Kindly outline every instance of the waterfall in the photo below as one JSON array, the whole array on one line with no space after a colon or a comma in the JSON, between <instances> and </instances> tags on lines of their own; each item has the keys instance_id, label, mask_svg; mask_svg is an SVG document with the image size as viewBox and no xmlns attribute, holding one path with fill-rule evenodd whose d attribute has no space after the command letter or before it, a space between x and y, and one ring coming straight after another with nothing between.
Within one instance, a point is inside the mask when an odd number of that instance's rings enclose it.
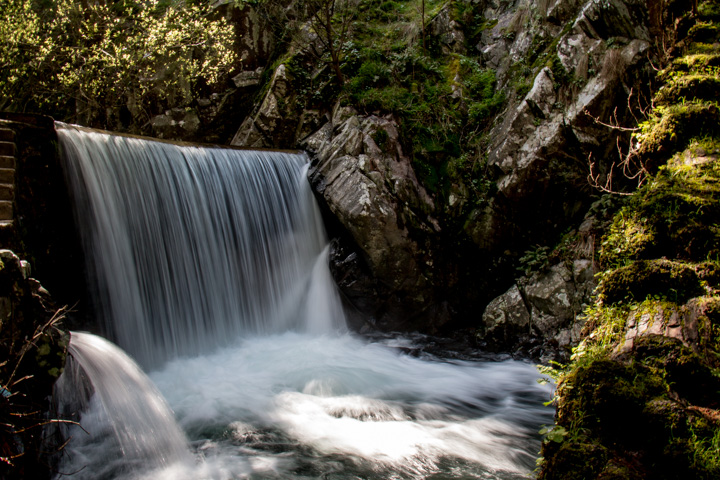
<instances>
[{"instance_id":1,"label":"waterfall","mask_svg":"<svg viewBox=\"0 0 720 480\"><path fill-rule=\"evenodd\" d=\"M421 344L407 337L362 338L347 331L339 298L327 265L328 247L320 215L306 179L307 160L304 154L198 147L115 135L58 125L67 179L74 201L99 319L105 335L122 347L90 334L72 332L68 364L56 387L59 411L80 422L67 430L69 440L56 478L127 480L265 479L269 480L479 478L494 480L522 480L532 471L540 444L539 425L552 423L553 409L542 405L551 395L552 387L538 384L535 366L524 362L440 358L424 352ZM147 375L122 350L142 365Z\"/></svg>"},{"instance_id":2,"label":"waterfall","mask_svg":"<svg viewBox=\"0 0 720 480\"><path fill-rule=\"evenodd\" d=\"M276 333L291 329L327 332L344 328L343 313L327 268L326 238L321 217L305 177L307 156L297 153L248 151L181 145L113 135L64 126L57 131L63 149L66 175L75 199L78 222L81 226L92 282L97 290L98 312L106 333L145 367L160 364L169 359L208 352L243 335Z\"/></svg>"},{"instance_id":3,"label":"waterfall","mask_svg":"<svg viewBox=\"0 0 720 480\"><path fill-rule=\"evenodd\" d=\"M56 397L62 398L61 413L68 418L74 416L78 411L82 411L82 429L77 426L69 427L66 437L78 439L70 448L71 452L61 464L61 471L80 473L74 477L84 479L111 478L128 474L132 469L166 468L177 463L192 464L192 458L186 437L175 421L173 414L162 395L134 361L115 345L95 335L73 332L68 351L68 365L55 386ZM84 450L83 454L72 456L72 450ZM99 455L91 455L87 453L93 450L100 450ZM111 455L112 451L120 451L120 455Z\"/></svg>"}]
</instances>

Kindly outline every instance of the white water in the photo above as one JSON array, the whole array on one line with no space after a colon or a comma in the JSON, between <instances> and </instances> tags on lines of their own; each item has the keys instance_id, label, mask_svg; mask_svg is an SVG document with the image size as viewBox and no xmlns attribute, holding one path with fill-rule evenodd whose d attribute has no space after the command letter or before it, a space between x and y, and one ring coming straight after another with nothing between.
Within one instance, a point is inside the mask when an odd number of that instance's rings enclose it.
<instances>
[{"instance_id":1,"label":"white water","mask_svg":"<svg viewBox=\"0 0 720 480\"><path fill-rule=\"evenodd\" d=\"M85 131L74 128L60 128L57 132L66 156L65 169L76 206L97 301L98 313L108 335L144 367L162 364L166 359L207 352L244 334L275 333L292 330L328 331L345 328L337 293L328 285L315 284L332 282L326 270L312 268L325 257L326 240L322 219L305 176L306 156L301 154L190 147ZM309 296L319 289L325 294ZM334 315L330 318L321 316L320 312Z\"/></svg>"},{"instance_id":2,"label":"white water","mask_svg":"<svg viewBox=\"0 0 720 480\"><path fill-rule=\"evenodd\" d=\"M327 265L327 247L321 220L306 181L303 155L184 147L63 128L58 131L62 143L94 278L97 282L98 306L108 335L150 371L148 379L121 351L93 335L73 333L71 343L74 362L63 377L58 393L65 410L81 409L81 428L75 427L59 471L84 479L251 479L460 478L521 479L532 470L539 445L538 428L552 421L552 410L541 405L550 397L550 387L538 385L535 367L518 361L491 362L447 361L429 356L415 357L402 353L408 341L371 342L345 332L342 310Z\"/></svg>"}]
</instances>

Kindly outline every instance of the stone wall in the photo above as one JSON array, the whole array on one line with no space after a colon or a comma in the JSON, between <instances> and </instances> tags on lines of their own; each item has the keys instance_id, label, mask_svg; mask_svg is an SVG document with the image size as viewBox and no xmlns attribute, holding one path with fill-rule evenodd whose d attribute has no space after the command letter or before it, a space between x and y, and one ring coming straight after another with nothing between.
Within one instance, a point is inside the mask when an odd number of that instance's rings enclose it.
<instances>
[{"instance_id":1,"label":"stone wall","mask_svg":"<svg viewBox=\"0 0 720 480\"><path fill-rule=\"evenodd\" d=\"M4 200L0 203L9 202L8 211L12 210L12 219L5 220L0 241L0 248L12 249L21 257L29 261L34 270L33 275L41 279L43 283L53 294L58 303L75 307L80 318L87 308L84 259L72 211L71 201L66 185L61 163L54 123L51 117L5 113L0 113L0 129L12 132L15 146L13 200Z\"/></svg>"}]
</instances>

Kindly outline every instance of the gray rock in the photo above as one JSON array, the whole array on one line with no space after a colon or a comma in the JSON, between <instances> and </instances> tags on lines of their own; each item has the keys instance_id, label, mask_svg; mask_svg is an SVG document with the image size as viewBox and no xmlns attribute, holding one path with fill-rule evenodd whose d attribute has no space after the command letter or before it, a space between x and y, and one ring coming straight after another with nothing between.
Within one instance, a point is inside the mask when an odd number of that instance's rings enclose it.
<instances>
[{"instance_id":1,"label":"gray rock","mask_svg":"<svg viewBox=\"0 0 720 480\"><path fill-rule=\"evenodd\" d=\"M244 70L239 73L232 78L234 85L238 88L243 88L258 85L262 74L264 69L261 67L256 68L258 69L252 70Z\"/></svg>"},{"instance_id":2,"label":"gray rock","mask_svg":"<svg viewBox=\"0 0 720 480\"><path fill-rule=\"evenodd\" d=\"M194 138L198 131L201 123L197 112L190 109L177 108L166 111L164 115L157 115L152 118L150 122L154 135L159 138L168 139L183 139Z\"/></svg>"},{"instance_id":3,"label":"gray rock","mask_svg":"<svg viewBox=\"0 0 720 480\"><path fill-rule=\"evenodd\" d=\"M359 115L352 109L338 106L333 113L331 121L303 142L303 146L312 154L313 160L309 175L311 182L330 210L354 241L370 273L379 286L380 305L386 297L393 307L375 305L374 317L380 315L379 321L404 322L433 307L434 297L426 272L432 264L427 251L413 238L412 231L438 232L439 224L426 213L435 210L432 200L417 180L408 158L403 154L396 123L390 117L366 116ZM345 292L350 297L358 297L357 292Z\"/></svg>"},{"instance_id":4,"label":"gray rock","mask_svg":"<svg viewBox=\"0 0 720 480\"><path fill-rule=\"evenodd\" d=\"M255 113L245 118L232 140L231 145L259 148L270 148L287 147L295 144L295 132L297 128L298 120L293 108L295 100L295 93L293 89L292 79L285 65L281 63L275 71L266 95Z\"/></svg>"},{"instance_id":5,"label":"gray rock","mask_svg":"<svg viewBox=\"0 0 720 480\"><path fill-rule=\"evenodd\" d=\"M524 289L526 299L533 307L536 313L533 317L533 325L543 335L551 332L574 317L576 313L575 290L572 274L563 263L554 266L548 271L531 278L528 284ZM541 317L548 317L541 320Z\"/></svg>"},{"instance_id":6,"label":"gray rock","mask_svg":"<svg viewBox=\"0 0 720 480\"><path fill-rule=\"evenodd\" d=\"M444 53L459 53L463 54L466 52L465 43L465 37L461 27L451 16L452 3L447 5L432 19L429 25L429 29L431 34L439 39Z\"/></svg>"},{"instance_id":7,"label":"gray rock","mask_svg":"<svg viewBox=\"0 0 720 480\"><path fill-rule=\"evenodd\" d=\"M489 341L501 342L506 343L515 339L519 333L530 333L531 317L524 299L517 285L513 285L509 290L489 303L482 317L482 322L483 330L481 334L482 338Z\"/></svg>"},{"instance_id":8,"label":"gray rock","mask_svg":"<svg viewBox=\"0 0 720 480\"><path fill-rule=\"evenodd\" d=\"M523 347L524 343L537 341L544 345L546 349L565 349L577 345L581 338L580 334L585 322L581 315L585 305L590 302L596 283L594 278L592 261L585 259L577 259L570 265L562 263L553 266L546 270L521 279L506 292L492 301L485 310L479 332L479 336L484 339L490 338L496 341L495 348L503 350L515 350Z\"/></svg>"},{"instance_id":9,"label":"gray rock","mask_svg":"<svg viewBox=\"0 0 720 480\"><path fill-rule=\"evenodd\" d=\"M574 222L587 206L584 192L588 171L588 158L614 160L617 133L594 122L593 118L609 119L617 113L619 122L629 113L623 110L633 80L637 80L646 61L650 38L642 11L644 3L639 0L618 0L598 1L560 0L538 3L516 0L508 5L501 2L488 2L484 17L498 19L497 24L484 32L477 47L483 54L487 66L497 69L497 86L510 87L524 58L541 53L533 46L559 38L546 53L548 65L536 71L531 90L522 98L513 98L514 89L509 89L510 103L489 136L495 139L487 151L488 165L494 173L498 192L494 202L473 213L464 229L478 246L496 252L508 250L523 251L531 241L536 243L558 234L562 227ZM606 171L607 165L597 165L598 170ZM556 54L561 66L551 61ZM551 63L561 77L549 68ZM543 215L531 214L541 210Z\"/></svg>"}]
</instances>

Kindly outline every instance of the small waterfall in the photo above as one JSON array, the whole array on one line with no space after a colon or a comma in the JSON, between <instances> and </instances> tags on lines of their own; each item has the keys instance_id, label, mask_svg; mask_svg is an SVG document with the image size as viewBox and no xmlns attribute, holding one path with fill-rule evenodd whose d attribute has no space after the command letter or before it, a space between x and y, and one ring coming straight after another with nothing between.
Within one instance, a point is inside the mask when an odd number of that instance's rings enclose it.
<instances>
[{"instance_id":1,"label":"small waterfall","mask_svg":"<svg viewBox=\"0 0 720 480\"><path fill-rule=\"evenodd\" d=\"M242 335L276 333L291 329L329 332L344 328L344 319L335 288L327 273L326 240L322 219L305 176L307 160L304 154L187 146L112 135L59 125L58 134L64 153L66 174L76 202L78 220L82 228L92 282L97 286L98 308L106 332L141 364L149 367L180 356L201 354L225 345Z\"/></svg>"},{"instance_id":2,"label":"small waterfall","mask_svg":"<svg viewBox=\"0 0 720 480\"><path fill-rule=\"evenodd\" d=\"M59 401L63 415L70 418L82 410L82 428L73 425L66 434L74 440L59 467L63 473L78 472L73 478L85 479L114 478L138 469L166 468L177 463L193 464L187 440L162 395L134 361L115 345L95 335L73 332L69 348L68 365L56 385L56 397ZM93 454L93 450L103 452L99 455Z\"/></svg>"}]
</instances>

